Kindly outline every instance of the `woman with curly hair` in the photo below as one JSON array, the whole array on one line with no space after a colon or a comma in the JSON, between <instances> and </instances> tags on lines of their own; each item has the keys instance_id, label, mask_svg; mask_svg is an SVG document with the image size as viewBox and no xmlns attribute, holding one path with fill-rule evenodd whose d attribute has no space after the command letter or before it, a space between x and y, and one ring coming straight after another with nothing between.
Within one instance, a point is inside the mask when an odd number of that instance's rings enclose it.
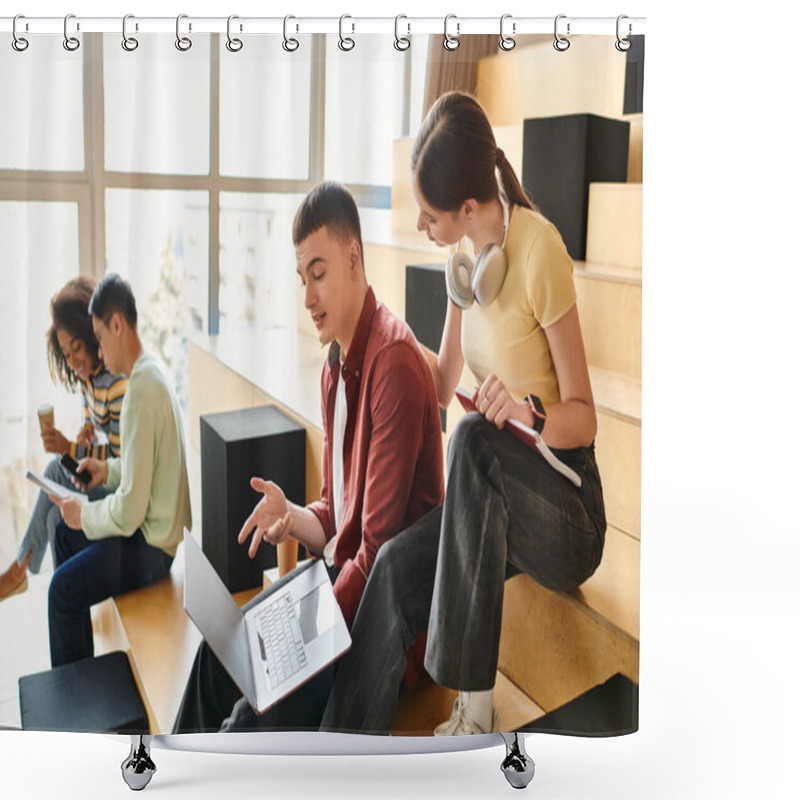
<instances>
[{"instance_id":1,"label":"woman with curly hair","mask_svg":"<svg viewBox=\"0 0 800 800\"><path fill-rule=\"evenodd\" d=\"M60 463L60 457L66 454L77 460L88 456L102 460L119 454L119 420L128 379L108 373L100 358L88 308L97 281L86 275L71 280L52 298L50 306L52 323L46 335L49 367L52 379L74 393L79 388L82 396L83 424L73 442L54 426L46 427L41 434L45 451L57 455L46 465L45 476L59 484L75 489L67 471ZM39 495L15 559L0 577L0 600L25 591L27 587L27 573L38 574L48 542L52 550L56 526L60 518L60 510L42 490ZM105 496L107 490L100 486L87 492L91 501ZM106 442L96 441L97 430L105 434Z\"/></svg>"}]
</instances>

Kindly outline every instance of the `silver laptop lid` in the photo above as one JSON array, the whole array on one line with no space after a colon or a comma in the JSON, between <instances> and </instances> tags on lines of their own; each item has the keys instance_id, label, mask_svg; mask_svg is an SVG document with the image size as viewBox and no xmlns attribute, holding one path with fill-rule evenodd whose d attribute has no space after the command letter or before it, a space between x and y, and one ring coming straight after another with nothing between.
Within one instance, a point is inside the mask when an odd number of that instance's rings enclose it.
<instances>
[{"instance_id":1,"label":"silver laptop lid","mask_svg":"<svg viewBox=\"0 0 800 800\"><path fill-rule=\"evenodd\" d=\"M256 708L256 696L243 613L191 534L184 531L185 565L184 607L214 653L252 706Z\"/></svg>"}]
</instances>

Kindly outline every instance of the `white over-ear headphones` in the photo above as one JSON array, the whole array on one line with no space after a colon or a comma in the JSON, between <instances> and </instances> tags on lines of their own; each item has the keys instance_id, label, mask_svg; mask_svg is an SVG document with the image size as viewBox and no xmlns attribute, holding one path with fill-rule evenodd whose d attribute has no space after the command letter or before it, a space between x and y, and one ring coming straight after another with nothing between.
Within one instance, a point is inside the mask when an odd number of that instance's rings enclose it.
<instances>
[{"instance_id":1,"label":"white over-ear headphones","mask_svg":"<svg viewBox=\"0 0 800 800\"><path fill-rule=\"evenodd\" d=\"M446 285L448 296L453 303L465 311L476 301L483 306L490 304L498 295L504 283L508 267L504 249L507 233L509 217L509 205L507 197L501 186L498 194L503 209L504 221L504 233L502 246L491 242L483 248L474 265L470 257L462 252L455 252L449 257L446 267Z\"/></svg>"}]
</instances>

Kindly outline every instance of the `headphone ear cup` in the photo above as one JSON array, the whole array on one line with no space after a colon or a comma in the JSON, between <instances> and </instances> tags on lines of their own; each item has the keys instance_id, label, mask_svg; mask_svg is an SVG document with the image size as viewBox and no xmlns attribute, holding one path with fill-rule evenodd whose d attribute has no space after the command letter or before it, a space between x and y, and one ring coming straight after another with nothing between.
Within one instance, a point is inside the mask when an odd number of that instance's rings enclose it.
<instances>
[{"instance_id":1,"label":"headphone ear cup","mask_svg":"<svg viewBox=\"0 0 800 800\"><path fill-rule=\"evenodd\" d=\"M508 268L506 256L502 247L494 243L484 246L477 260L472 274L471 287L471 293L479 305L486 306L496 299L501 290L505 280Z\"/></svg>"},{"instance_id":2,"label":"headphone ear cup","mask_svg":"<svg viewBox=\"0 0 800 800\"><path fill-rule=\"evenodd\" d=\"M473 304L474 300L472 289L473 263L469 257L462 252L456 252L449 257L446 267L446 287L448 296L453 303L460 308L466 310Z\"/></svg>"}]
</instances>

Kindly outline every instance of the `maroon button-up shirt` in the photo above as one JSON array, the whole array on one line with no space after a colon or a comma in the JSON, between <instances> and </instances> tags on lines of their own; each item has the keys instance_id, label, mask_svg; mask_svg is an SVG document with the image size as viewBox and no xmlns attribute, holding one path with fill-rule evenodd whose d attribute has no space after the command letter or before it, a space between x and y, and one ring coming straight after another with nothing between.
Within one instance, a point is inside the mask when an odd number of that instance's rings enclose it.
<instances>
[{"instance_id":1,"label":"maroon button-up shirt","mask_svg":"<svg viewBox=\"0 0 800 800\"><path fill-rule=\"evenodd\" d=\"M340 571L333 588L348 626L352 624L379 546L443 502L444 490L442 439L436 391L430 367L409 327L375 299L372 289L368 290L350 349L340 369L340 347L335 341L331 346L321 379L323 439L321 500L308 506L321 522L328 541L336 534L332 502L332 458L333 424L337 382L344 379L347 405L347 419L343 442L344 493L333 563Z\"/></svg>"}]
</instances>

